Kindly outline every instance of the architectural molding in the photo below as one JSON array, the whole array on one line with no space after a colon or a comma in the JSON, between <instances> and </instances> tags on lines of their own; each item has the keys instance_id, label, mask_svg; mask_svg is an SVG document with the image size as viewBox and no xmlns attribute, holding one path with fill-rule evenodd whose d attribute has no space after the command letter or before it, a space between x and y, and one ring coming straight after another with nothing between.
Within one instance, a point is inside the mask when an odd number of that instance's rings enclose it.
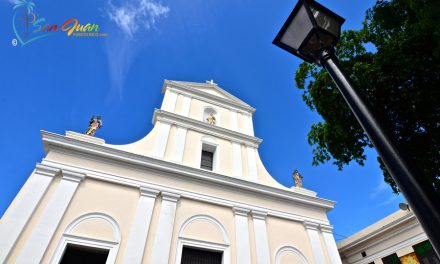
<instances>
[{"instance_id":1,"label":"architectural molding","mask_svg":"<svg viewBox=\"0 0 440 264\"><path fill-rule=\"evenodd\" d=\"M117 253L119 248L119 242L108 241L91 238L72 235L64 234L61 239L53 256L49 264L59 264L61 260L63 254L68 244L71 244L86 247L103 249L109 251L107 259L106 264L114 264L116 260Z\"/></svg>"},{"instance_id":2,"label":"architectural molding","mask_svg":"<svg viewBox=\"0 0 440 264\"><path fill-rule=\"evenodd\" d=\"M180 194L181 196L192 200L205 202L208 203L237 209L238 208L247 208L249 214L249 210L267 211L269 215L280 218L300 222L308 221L314 223L328 225L328 220L324 220L286 212L250 204L242 203L222 198L222 199L211 196L193 192L182 189L178 189L146 182L125 177L120 175L110 174L68 165L61 163L52 161L45 159L43 163L54 167L67 168L70 170L75 170L87 174L87 177L99 180L136 188L142 185L151 188L163 191L171 192ZM235 189L230 189L233 191L238 191Z\"/></svg>"},{"instance_id":3,"label":"architectural molding","mask_svg":"<svg viewBox=\"0 0 440 264\"><path fill-rule=\"evenodd\" d=\"M234 217L235 221L236 253L236 259L235 263L246 264L251 264L251 257L249 233L248 218L249 209L237 207L233 207Z\"/></svg>"},{"instance_id":4,"label":"architectural molding","mask_svg":"<svg viewBox=\"0 0 440 264\"><path fill-rule=\"evenodd\" d=\"M166 192L161 192L162 201L159 214L158 225L156 231L156 235L154 239L153 249L151 257L149 263L162 264L168 264L169 262L170 252L176 211L177 203L180 195L172 193Z\"/></svg>"},{"instance_id":5,"label":"architectural molding","mask_svg":"<svg viewBox=\"0 0 440 264\"><path fill-rule=\"evenodd\" d=\"M0 253L0 263L5 263L8 257L24 229L46 192L55 176L59 174L61 169L41 164L37 164L33 173L24 186L20 191L19 196L14 199L14 203L10 206L4 215L0 227Z\"/></svg>"},{"instance_id":6,"label":"architectural molding","mask_svg":"<svg viewBox=\"0 0 440 264\"><path fill-rule=\"evenodd\" d=\"M211 104L220 106L224 108L230 109L234 109L240 112L247 112L254 113L256 109L242 102L235 101L228 99L223 98L212 94L206 93L182 84L181 83L168 80L165 80L163 85L162 92L170 91L174 91L176 93L180 93L191 97Z\"/></svg>"},{"instance_id":7,"label":"architectural molding","mask_svg":"<svg viewBox=\"0 0 440 264\"><path fill-rule=\"evenodd\" d=\"M81 182L85 177L86 175L82 173L75 172L67 170L61 170L62 175L62 179L69 181L71 181L77 183Z\"/></svg>"},{"instance_id":8,"label":"architectural molding","mask_svg":"<svg viewBox=\"0 0 440 264\"><path fill-rule=\"evenodd\" d=\"M173 160L177 162L182 162L183 160L184 153L185 149L187 132L187 129L182 127L177 127L177 131L175 137L175 144L173 154Z\"/></svg>"},{"instance_id":9,"label":"architectural molding","mask_svg":"<svg viewBox=\"0 0 440 264\"><path fill-rule=\"evenodd\" d=\"M158 109L156 109L153 116L153 122L154 126L158 122L170 124L173 124L179 127L182 127L196 131L197 131L203 134L209 135L231 141L239 142L243 144L257 148L262 143L261 139L252 136L228 129L218 126L214 126L202 121L182 116Z\"/></svg>"},{"instance_id":10,"label":"architectural molding","mask_svg":"<svg viewBox=\"0 0 440 264\"><path fill-rule=\"evenodd\" d=\"M414 222L414 223L410 225L403 228L399 228L399 230L398 231L374 241L374 242L365 247L361 250L361 249L356 250L351 253L346 255L348 257L350 257L354 255L359 254L362 252L360 251L368 250L372 247L373 247L383 242L383 241L391 239L401 234L409 231L412 229L419 227L421 225L417 222ZM339 249L341 252L343 251Z\"/></svg>"},{"instance_id":11,"label":"architectural molding","mask_svg":"<svg viewBox=\"0 0 440 264\"><path fill-rule=\"evenodd\" d=\"M105 140L103 139L88 135L71 131L66 131L66 136L69 137L74 138L79 140L88 142L101 145L105 144Z\"/></svg>"},{"instance_id":12,"label":"architectural molding","mask_svg":"<svg viewBox=\"0 0 440 264\"><path fill-rule=\"evenodd\" d=\"M341 251L345 251L349 250L354 247L358 246L358 245L376 237L377 236L379 236L385 232L396 227L397 226L409 221L416 219L415 215L413 213L409 213L383 226L372 232L371 232L364 236L362 236L343 246L338 249ZM404 229L407 230L408 227Z\"/></svg>"},{"instance_id":13,"label":"architectural molding","mask_svg":"<svg viewBox=\"0 0 440 264\"><path fill-rule=\"evenodd\" d=\"M324 242L328 255L331 264L342 264L341 258L335 241L333 234L330 229L326 228L324 228L325 232L321 226L322 235L324 239Z\"/></svg>"},{"instance_id":14,"label":"architectural molding","mask_svg":"<svg viewBox=\"0 0 440 264\"><path fill-rule=\"evenodd\" d=\"M182 107L180 114L186 117L188 117L190 110L190 109L192 98L188 96L184 95L183 94Z\"/></svg>"},{"instance_id":15,"label":"architectural molding","mask_svg":"<svg viewBox=\"0 0 440 264\"><path fill-rule=\"evenodd\" d=\"M319 224L313 223L314 222L305 221L304 224L306 230L308 235L312 250L315 261L315 263L327 263L325 258L324 251L319 234Z\"/></svg>"},{"instance_id":16,"label":"architectural molding","mask_svg":"<svg viewBox=\"0 0 440 264\"><path fill-rule=\"evenodd\" d=\"M166 122L158 122L157 124L158 128L157 139L156 138L154 149L153 156L162 159L164 157L168 141L169 134L171 129L171 124Z\"/></svg>"},{"instance_id":17,"label":"architectural molding","mask_svg":"<svg viewBox=\"0 0 440 264\"><path fill-rule=\"evenodd\" d=\"M193 248L209 250L210 251L221 252L223 253L222 264L230 264L231 262L230 246L227 244L223 244L212 242L199 240L195 239L179 237L178 242L176 255L175 264L180 264L181 262L183 247L189 247Z\"/></svg>"},{"instance_id":18,"label":"architectural molding","mask_svg":"<svg viewBox=\"0 0 440 264\"><path fill-rule=\"evenodd\" d=\"M309 263L307 259L301 251L294 247L292 246L286 245L281 247L276 251L275 258L275 264L281 264L281 259L282 255L286 253L286 252L290 252L297 256L302 262L302 264L307 264Z\"/></svg>"},{"instance_id":19,"label":"architectural molding","mask_svg":"<svg viewBox=\"0 0 440 264\"><path fill-rule=\"evenodd\" d=\"M233 175L242 178L243 176L242 159L241 144L237 142L232 142L232 160L233 166L232 171L233 169Z\"/></svg>"},{"instance_id":20,"label":"architectural molding","mask_svg":"<svg viewBox=\"0 0 440 264\"><path fill-rule=\"evenodd\" d=\"M254 220L255 219L263 220L265 221L267 217L267 212L260 211L254 210L253 211L252 209L251 214Z\"/></svg>"},{"instance_id":21,"label":"architectural molding","mask_svg":"<svg viewBox=\"0 0 440 264\"><path fill-rule=\"evenodd\" d=\"M169 90L167 92L166 90L164 97L161 107L162 110L174 113L177 101L178 94L175 91Z\"/></svg>"},{"instance_id":22,"label":"architectural molding","mask_svg":"<svg viewBox=\"0 0 440 264\"><path fill-rule=\"evenodd\" d=\"M257 164L256 153L256 149L250 146L246 146L247 154L247 161L249 178L251 181L258 182L258 175Z\"/></svg>"},{"instance_id":23,"label":"architectural molding","mask_svg":"<svg viewBox=\"0 0 440 264\"><path fill-rule=\"evenodd\" d=\"M71 171L69 170L62 170L63 176L55 191L44 210L32 232L20 254L17 259L16 263L22 264L26 264L30 262L35 263L41 262L47 248L67 208L75 193L80 182L85 176L85 174Z\"/></svg>"},{"instance_id":24,"label":"architectural molding","mask_svg":"<svg viewBox=\"0 0 440 264\"><path fill-rule=\"evenodd\" d=\"M266 264L271 262L270 255L270 251L267 231L266 222L266 218L267 214L266 212L256 211L251 211L253 222L253 227L255 240L256 254L256 264Z\"/></svg>"},{"instance_id":25,"label":"architectural molding","mask_svg":"<svg viewBox=\"0 0 440 264\"><path fill-rule=\"evenodd\" d=\"M387 256L401 249L421 242L428 239L427 235L425 233L421 233L409 239L403 241L385 249L375 254L366 257L352 264L366 264L372 262L377 259Z\"/></svg>"},{"instance_id":26,"label":"architectural molding","mask_svg":"<svg viewBox=\"0 0 440 264\"><path fill-rule=\"evenodd\" d=\"M150 229L150 225L156 198L156 197L159 192L158 190L147 188L142 186L140 189L140 195L136 211L129 235L127 243L125 248L124 257L122 263L130 264L133 263L141 263L144 255L144 251L146 246L148 234Z\"/></svg>"}]
</instances>

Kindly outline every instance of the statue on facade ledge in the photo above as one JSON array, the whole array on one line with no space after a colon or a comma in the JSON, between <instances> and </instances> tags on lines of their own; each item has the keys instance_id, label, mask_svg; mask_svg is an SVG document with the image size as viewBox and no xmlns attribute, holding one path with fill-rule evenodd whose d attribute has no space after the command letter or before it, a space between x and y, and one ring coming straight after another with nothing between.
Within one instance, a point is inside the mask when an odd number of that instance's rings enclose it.
<instances>
[{"instance_id":1,"label":"statue on facade ledge","mask_svg":"<svg viewBox=\"0 0 440 264\"><path fill-rule=\"evenodd\" d=\"M304 187L302 186L302 182L303 176L297 171L299 170L295 170L293 174L294 183L295 187L300 188Z\"/></svg>"},{"instance_id":2,"label":"statue on facade ledge","mask_svg":"<svg viewBox=\"0 0 440 264\"><path fill-rule=\"evenodd\" d=\"M94 136L97 130L101 128L103 125L102 121L101 116L97 116L96 119L93 115L89 122L89 125L85 134L90 136Z\"/></svg>"},{"instance_id":3,"label":"statue on facade ledge","mask_svg":"<svg viewBox=\"0 0 440 264\"><path fill-rule=\"evenodd\" d=\"M210 114L206 119L207 123L211 125L215 125L216 123L216 119L213 114Z\"/></svg>"}]
</instances>

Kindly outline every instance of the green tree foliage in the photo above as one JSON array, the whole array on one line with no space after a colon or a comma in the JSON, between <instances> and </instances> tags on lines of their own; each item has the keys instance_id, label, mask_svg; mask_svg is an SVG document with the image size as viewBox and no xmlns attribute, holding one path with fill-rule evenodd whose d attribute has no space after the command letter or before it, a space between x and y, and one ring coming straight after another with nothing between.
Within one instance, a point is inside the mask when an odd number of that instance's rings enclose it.
<instances>
[{"instance_id":1,"label":"green tree foliage","mask_svg":"<svg viewBox=\"0 0 440 264\"><path fill-rule=\"evenodd\" d=\"M345 72L351 79L353 84L364 93L378 115L386 121L398 142L410 155L418 166L435 186L436 190L440 192L440 17L440 0L395 0L387 1L379 0L367 13L362 29L357 31L350 30L344 31L336 49L336 53ZM295 76L296 86L303 91L303 99L310 108L317 111L322 117L324 121L313 125L308 135L308 143L314 146L313 165L333 160L340 170L352 160L362 165L366 158L364 152L367 147L373 147L351 112L328 74L322 67L303 62L298 69ZM378 157L386 182L390 184L395 193L400 192Z\"/></svg>"}]
</instances>

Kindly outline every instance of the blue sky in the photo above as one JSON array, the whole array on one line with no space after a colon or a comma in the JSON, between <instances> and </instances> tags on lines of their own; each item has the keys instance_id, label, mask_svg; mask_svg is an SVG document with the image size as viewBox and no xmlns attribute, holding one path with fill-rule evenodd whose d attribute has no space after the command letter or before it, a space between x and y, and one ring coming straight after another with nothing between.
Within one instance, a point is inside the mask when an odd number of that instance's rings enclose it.
<instances>
[{"instance_id":1,"label":"blue sky","mask_svg":"<svg viewBox=\"0 0 440 264\"><path fill-rule=\"evenodd\" d=\"M76 17L80 24L94 23L99 25L100 32L109 33L109 37L68 37L63 31L32 42L23 47L13 46L11 42L15 37L12 27L13 5L9 0L0 0L0 88L0 119L2 126L0 133L0 215L4 212L35 166L44 156L39 130L45 130L61 134L68 130L82 132L86 129L90 116L100 114L103 118L104 126L96 135L113 144L124 144L138 140L148 133L152 127L151 121L154 108L159 108L162 99L161 88L164 79L202 82L212 79L226 90L255 107L254 123L256 135L264 140L260 148L260 156L273 177L286 186L292 186L291 173L297 168L304 177L304 187L318 192L319 197L337 201L336 207L329 214L337 240L350 235L397 210L404 197L394 195L383 181L374 150L368 150L368 159L364 167L353 164L340 171L330 163L315 167L311 165L312 149L307 142L307 134L312 124L320 120L319 115L309 110L301 98L301 91L296 88L293 79L300 60L273 45L272 41L295 4L295 0L262 1L238 0L192 0L158 1L154 0L102 1L36 1L35 11L49 23L61 25L65 20ZM319 1L346 19L344 29L359 29L366 10L374 1Z\"/></svg>"}]
</instances>

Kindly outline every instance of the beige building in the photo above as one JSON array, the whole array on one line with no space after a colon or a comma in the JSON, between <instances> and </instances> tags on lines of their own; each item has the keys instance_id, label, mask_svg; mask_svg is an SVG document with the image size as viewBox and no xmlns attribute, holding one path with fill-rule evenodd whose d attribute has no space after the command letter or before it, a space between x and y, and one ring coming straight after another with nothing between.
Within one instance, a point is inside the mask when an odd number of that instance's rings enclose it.
<instances>
[{"instance_id":1,"label":"beige building","mask_svg":"<svg viewBox=\"0 0 440 264\"><path fill-rule=\"evenodd\" d=\"M315 192L299 187L286 188L272 178L260 160L258 148L262 140L254 136L252 117L255 109L222 89L212 82L200 83L165 81L162 90L164 97L161 108L154 111L152 131L141 140L128 145L112 145L99 138L69 131L62 135L41 131L46 156L36 167L2 218L0 226L0 263L141 263L164 264L168 263L243 264L341 263L327 214L334 206L334 202L317 197Z\"/></svg>"},{"instance_id":2,"label":"beige building","mask_svg":"<svg viewBox=\"0 0 440 264\"><path fill-rule=\"evenodd\" d=\"M440 264L440 262L414 214L410 211L404 211L400 210L381 220L338 243L338 248L340 252L343 263L352 264Z\"/></svg>"}]
</instances>

